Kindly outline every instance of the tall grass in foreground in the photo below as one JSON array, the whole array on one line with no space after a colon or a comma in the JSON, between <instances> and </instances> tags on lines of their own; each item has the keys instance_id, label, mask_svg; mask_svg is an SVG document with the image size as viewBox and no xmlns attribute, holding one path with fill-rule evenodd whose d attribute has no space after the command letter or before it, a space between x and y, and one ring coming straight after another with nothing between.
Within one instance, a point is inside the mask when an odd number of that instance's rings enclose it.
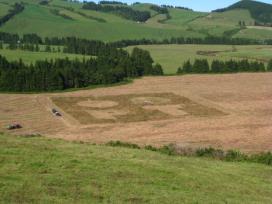
<instances>
[{"instance_id":1,"label":"tall grass in foreground","mask_svg":"<svg viewBox=\"0 0 272 204\"><path fill-rule=\"evenodd\" d=\"M135 145L128 144L129 148L114 147L103 145L94 145L78 141L71 142L62 140L43 137L36 135L16 136L0 134L0 203L175 203L259 203L272 203L272 187L271 166L245 162L223 162L215 160L183 156L168 156L167 154L172 154L172 150L166 147L161 151L166 154L140 149ZM112 142L111 145L127 146L127 144Z\"/></svg>"}]
</instances>

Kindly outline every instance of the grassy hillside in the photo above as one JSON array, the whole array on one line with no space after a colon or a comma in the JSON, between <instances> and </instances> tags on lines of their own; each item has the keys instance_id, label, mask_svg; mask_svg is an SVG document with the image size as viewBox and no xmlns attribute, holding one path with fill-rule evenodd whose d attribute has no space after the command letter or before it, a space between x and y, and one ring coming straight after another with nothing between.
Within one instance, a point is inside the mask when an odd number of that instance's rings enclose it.
<instances>
[{"instance_id":1,"label":"grassy hillside","mask_svg":"<svg viewBox=\"0 0 272 204\"><path fill-rule=\"evenodd\" d=\"M230 30L239 29L238 25L239 21L243 21L248 25L253 25L254 20L251 17L249 11L240 9L242 10L233 10L220 13L211 13L201 18L197 18L196 20L190 22L189 24L194 30L198 30L199 32L208 33L212 35L223 36L226 31Z\"/></svg>"},{"instance_id":2,"label":"grassy hillside","mask_svg":"<svg viewBox=\"0 0 272 204\"><path fill-rule=\"evenodd\" d=\"M238 33L233 36L234 37L242 38L263 39L271 39L272 37L272 27L251 26L250 25L247 29L239 31Z\"/></svg>"},{"instance_id":3,"label":"grassy hillside","mask_svg":"<svg viewBox=\"0 0 272 204\"><path fill-rule=\"evenodd\" d=\"M44 6L28 3L30 4L25 5L25 10L21 13L13 18L0 28L1 31L23 34L24 33L36 33L42 36L77 36L83 38L104 40L107 41L114 41L124 39L133 39L150 38L161 39L168 38L173 35L177 37L181 34L188 37L190 36L201 37L202 35L198 33L187 31L183 28L179 27L171 28L166 27L161 30L161 27L145 24L140 24L136 22L124 19L112 14L86 10L80 9L82 4L72 4L65 2L59 3L61 1L53 0L50 6ZM79 11L93 17L103 19L107 22L102 23L80 15L75 12ZM55 15L49 10L56 9L73 19L66 19L60 16ZM69 11L63 8L55 7L57 5L62 7L64 3L66 7L70 7L75 9L75 11Z\"/></svg>"},{"instance_id":4,"label":"grassy hillside","mask_svg":"<svg viewBox=\"0 0 272 204\"><path fill-rule=\"evenodd\" d=\"M250 11L246 10L233 10L217 13L204 13L172 8L168 9L171 18L167 20L165 14L159 14L150 8L151 4L135 4L131 6L132 9L142 11L150 11L151 17L146 23L140 23L130 20L125 19L115 14L82 9L83 3L58 0L53 0L47 5L41 6L37 0L23 0L25 3L25 10L11 19L6 23L0 27L0 31L22 34L27 33L36 33L41 36L45 37L60 36L58 37L69 36L76 36L81 38L96 39L106 41L113 41L125 39L140 39L144 38L161 40L166 38L177 37L206 37L208 34L221 36L230 32L236 37L235 34L239 37L244 36L239 33L238 21L244 21L249 25L253 25L254 20L251 16ZM269 37L270 32L261 30L256 30L253 32L244 30L248 34L244 37L265 39ZM14 2L21 2L21 0L0 0L1 7L0 14L7 12L7 8L11 6ZM56 12L61 14L57 16ZM159 20L166 20L162 22Z\"/></svg>"},{"instance_id":5,"label":"grassy hillside","mask_svg":"<svg viewBox=\"0 0 272 204\"><path fill-rule=\"evenodd\" d=\"M252 163L228 163L213 160L170 156L144 150L137 150L122 148L67 142L60 140L37 137L24 137L5 135L0 134L0 184L0 203L7 203L181 203L272 203L271 167Z\"/></svg>"},{"instance_id":6,"label":"grassy hillside","mask_svg":"<svg viewBox=\"0 0 272 204\"><path fill-rule=\"evenodd\" d=\"M8 13L8 12L10 8L10 6L6 4L2 3L0 3L0 18Z\"/></svg>"},{"instance_id":7,"label":"grassy hillside","mask_svg":"<svg viewBox=\"0 0 272 204\"><path fill-rule=\"evenodd\" d=\"M183 25L192 21L196 20L196 19L207 15L207 13L199 12L195 12L190 10L186 10L173 8L174 9L170 8L172 9L169 9L169 14L170 12L171 19L167 20L166 23L168 24L179 25Z\"/></svg>"},{"instance_id":8,"label":"grassy hillside","mask_svg":"<svg viewBox=\"0 0 272 204\"><path fill-rule=\"evenodd\" d=\"M221 12L239 9L245 9L249 11L252 17L256 21L260 23L272 23L272 5L270 4L265 3L256 1L242 0L226 8L216 10L217 12Z\"/></svg>"},{"instance_id":9,"label":"grassy hillside","mask_svg":"<svg viewBox=\"0 0 272 204\"><path fill-rule=\"evenodd\" d=\"M161 64L166 74L175 74L179 66L182 66L185 61L189 59L193 62L195 58L206 58L210 63L213 59L228 60L233 58L240 59L245 58L255 60L255 59L260 60L266 62L272 58L272 46L242 46L220 45L143 45L141 46L137 46L150 52L153 59L157 62ZM133 48L133 46L127 48L130 52ZM199 54L198 52L201 51L205 53Z\"/></svg>"}]
</instances>

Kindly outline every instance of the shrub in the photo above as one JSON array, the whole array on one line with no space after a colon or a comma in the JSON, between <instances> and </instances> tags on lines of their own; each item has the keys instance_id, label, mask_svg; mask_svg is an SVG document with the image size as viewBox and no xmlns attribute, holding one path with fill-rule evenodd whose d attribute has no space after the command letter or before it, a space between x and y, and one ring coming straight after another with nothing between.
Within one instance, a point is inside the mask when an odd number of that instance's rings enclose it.
<instances>
[{"instance_id":1,"label":"shrub","mask_svg":"<svg viewBox=\"0 0 272 204\"><path fill-rule=\"evenodd\" d=\"M272 153L270 152L266 152L268 153L262 153L254 155L253 155L248 159L253 162L260 163L268 165L272 165Z\"/></svg>"},{"instance_id":2,"label":"shrub","mask_svg":"<svg viewBox=\"0 0 272 204\"><path fill-rule=\"evenodd\" d=\"M140 149L140 148L137 144L133 144L119 141L111 141L106 144L106 145L114 147L122 147L134 149Z\"/></svg>"},{"instance_id":3,"label":"shrub","mask_svg":"<svg viewBox=\"0 0 272 204\"><path fill-rule=\"evenodd\" d=\"M246 161L248 157L246 157L248 156L236 150L229 150L226 152L225 159L227 161Z\"/></svg>"},{"instance_id":4,"label":"shrub","mask_svg":"<svg viewBox=\"0 0 272 204\"><path fill-rule=\"evenodd\" d=\"M148 145L144 147L145 150L154 151L158 151L158 149L157 148L150 145Z\"/></svg>"},{"instance_id":5,"label":"shrub","mask_svg":"<svg viewBox=\"0 0 272 204\"><path fill-rule=\"evenodd\" d=\"M171 144L169 145L165 145L157 150L159 151L159 152L164 154L171 155L177 155L177 153L173 145Z\"/></svg>"},{"instance_id":6,"label":"shrub","mask_svg":"<svg viewBox=\"0 0 272 204\"><path fill-rule=\"evenodd\" d=\"M272 72L272 60L270 60L267 67L267 71Z\"/></svg>"},{"instance_id":7,"label":"shrub","mask_svg":"<svg viewBox=\"0 0 272 204\"><path fill-rule=\"evenodd\" d=\"M201 148L196 150L195 155L199 157L210 157L219 159L223 159L224 157L224 151L219 149L215 149L211 147L207 148Z\"/></svg>"}]
</instances>

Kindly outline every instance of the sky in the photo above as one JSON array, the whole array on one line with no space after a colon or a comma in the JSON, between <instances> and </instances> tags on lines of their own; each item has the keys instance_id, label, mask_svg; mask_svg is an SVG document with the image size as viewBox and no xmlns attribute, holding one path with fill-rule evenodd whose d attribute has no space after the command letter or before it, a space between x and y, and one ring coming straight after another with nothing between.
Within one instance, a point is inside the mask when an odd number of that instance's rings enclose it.
<instances>
[{"instance_id":1,"label":"sky","mask_svg":"<svg viewBox=\"0 0 272 204\"><path fill-rule=\"evenodd\" d=\"M223 8L228 6L234 3L238 2L238 0L173 0L169 1L165 0L116 0L119 1L129 3L139 2L148 3L154 3L160 5L164 4L177 6L181 6L191 8L196 11L209 11L214 10L219 8ZM272 4L272 0L259 0L259 1Z\"/></svg>"}]
</instances>

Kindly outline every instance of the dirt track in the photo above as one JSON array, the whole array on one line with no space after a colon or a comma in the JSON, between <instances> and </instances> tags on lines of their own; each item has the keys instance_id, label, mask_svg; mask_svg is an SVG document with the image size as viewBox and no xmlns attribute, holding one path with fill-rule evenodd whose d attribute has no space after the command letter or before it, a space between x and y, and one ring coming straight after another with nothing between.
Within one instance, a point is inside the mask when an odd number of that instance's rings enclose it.
<instances>
[{"instance_id":1,"label":"dirt track","mask_svg":"<svg viewBox=\"0 0 272 204\"><path fill-rule=\"evenodd\" d=\"M7 131L3 128L11 122L17 122L22 124L24 128L13 132L20 134L29 134L38 133L46 136L62 138L70 140L82 140L100 143L112 140L119 140L141 144L161 145L165 144L174 143L185 146L213 146L227 149L234 148L252 152L272 150L272 73L261 73L259 74L208 75L179 76L171 77L148 77L137 80L132 84L115 87L56 94L23 95L7 94L0 94L0 131ZM213 108L224 113L223 115L203 116L189 115L165 119L133 122L128 123L118 122L111 123L83 124L59 107L58 108L64 114L62 118L57 118L51 114L51 108L56 106L51 101L51 97L96 97L115 96L133 94L150 94L153 93L172 93L176 95L185 97L196 103L209 108ZM166 105L162 110L170 114L179 115L174 113L176 105L171 105L169 110Z\"/></svg>"}]
</instances>

